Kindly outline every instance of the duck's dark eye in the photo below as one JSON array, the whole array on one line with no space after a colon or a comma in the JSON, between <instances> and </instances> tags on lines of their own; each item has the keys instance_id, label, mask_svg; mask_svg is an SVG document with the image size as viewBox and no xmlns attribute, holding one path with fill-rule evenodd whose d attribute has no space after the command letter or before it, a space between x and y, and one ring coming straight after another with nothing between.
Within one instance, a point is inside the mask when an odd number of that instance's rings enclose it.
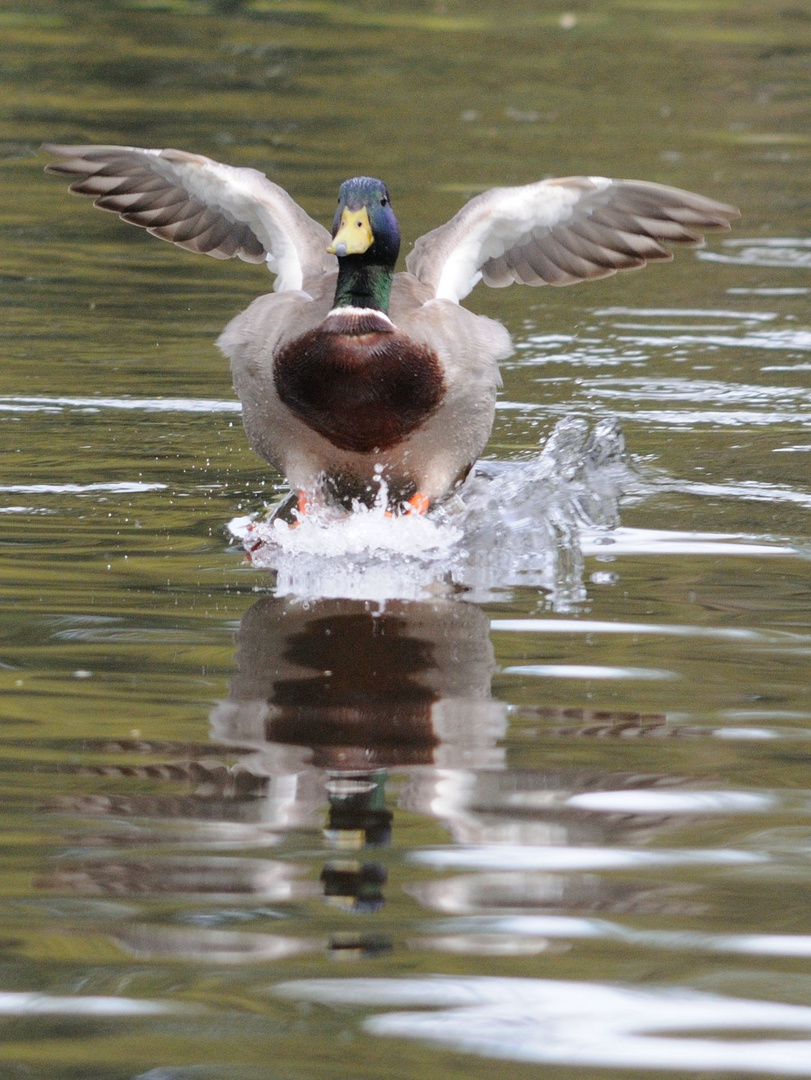
<instances>
[{"instance_id":1,"label":"duck's dark eye","mask_svg":"<svg viewBox=\"0 0 811 1080\"><path fill-rule=\"evenodd\" d=\"M389 200L387 198L383 197L380 200L380 205L384 207L384 206L388 205Z\"/></svg>"}]
</instances>

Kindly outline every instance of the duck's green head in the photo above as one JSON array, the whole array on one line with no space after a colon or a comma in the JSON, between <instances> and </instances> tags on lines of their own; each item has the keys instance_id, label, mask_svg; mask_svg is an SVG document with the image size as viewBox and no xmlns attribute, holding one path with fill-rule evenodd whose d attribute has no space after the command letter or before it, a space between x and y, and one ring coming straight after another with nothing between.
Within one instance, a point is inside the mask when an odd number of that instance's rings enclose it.
<instances>
[{"instance_id":1,"label":"duck's green head","mask_svg":"<svg viewBox=\"0 0 811 1080\"><path fill-rule=\"evenodd\" d=\"M351 256L360 256L363 263L393 268L399 252L400 242L399 225L390 204L389 194L385 184L380 180L368 177L359 177L345 181L340 187L338 205L333 224L332 241L327 250L341 259Z\"/></svg>"}]
</instances>

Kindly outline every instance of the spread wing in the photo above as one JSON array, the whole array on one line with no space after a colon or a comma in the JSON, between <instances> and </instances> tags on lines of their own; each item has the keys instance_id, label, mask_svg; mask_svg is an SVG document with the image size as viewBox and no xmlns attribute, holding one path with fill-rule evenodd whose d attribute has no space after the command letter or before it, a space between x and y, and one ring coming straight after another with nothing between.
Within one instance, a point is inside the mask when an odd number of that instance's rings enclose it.
<instances>
[{"instance_id":1,"label":"spread wing","mask_svg":"<svg viewBox=\"0 0 811 1080\"><path fill-rule=\"evenodd\" d=\"M738 209L688 191L654 183L596 177L570 177L547 180L520 187L491 189L472 199L447 223L420 238L406 260L409 271L434 290L436 296L459 302L481 279L490 286L503 287L515 282L531 285L565 285L643 266L650 260L673 258L665 243L701 244L703 230L729 229L729 220L739 216Z\"/></svg>"},{"instance_id":2,"label":"spread wing","mask_svg":"<svg viewBox=\"0 0 811 1080\"><path fill-rule=\"evenodd\" d=\"M70 192L95 197L94 205L185 249L223 259L235 257L257 264L266 261L272 273L277 274L276 291L301 288L303 279L336 267L336 259L325 252L331 238L326 229L309 217L285 191L256 169L230 167L203 156L172 149L145 149L116 146L70 146L45 144L43 149L60 159L46 167L48 172L82 177L70 185Z\"/></svg>"}]
</instances>

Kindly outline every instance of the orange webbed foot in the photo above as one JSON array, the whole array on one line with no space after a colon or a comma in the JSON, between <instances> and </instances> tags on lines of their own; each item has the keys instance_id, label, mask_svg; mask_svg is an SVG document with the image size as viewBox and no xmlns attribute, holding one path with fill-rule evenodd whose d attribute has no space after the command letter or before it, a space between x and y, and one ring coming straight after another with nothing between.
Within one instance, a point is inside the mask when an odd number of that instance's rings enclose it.
<instances>
[{"instance_id":1,"label":"orange webbed foot","mask_svg":"<svg viewBox=\"0 0 811 1080\"><path fill-rule=\"evenodd\" d=\"M431 500L429 496L420 492L418 492L407 501L406 505L408 508L405 512L410 514L413 513L420 515L425 515L430 507Z\"/></svg>"},{"instance_id":2,"label":"orange webbed foot","mask_svg":"<svg viewBox=\"0 0 811 1080\"><path fill-rule=\"evenodd\" d=\"M306 491L299 489L297 493L296 513L299 519L303 518L307 514L310 503ZM290 524L290 528L296 528L300 525L300 520L294 520Z\"/></svg>"},{"instance_id":3,"label":"orange webbed foot","mask_svg":"<svg viewBox=\"0 0 811 1080\"><path fill-rule=\"evenodd\" d=\"M430 507L431 501L430 497L420 492L418 492L401 505L399 512L386 511L386 516L390 517L416 514L421 516L426 514Z\"/></svg>"}]
</instances>

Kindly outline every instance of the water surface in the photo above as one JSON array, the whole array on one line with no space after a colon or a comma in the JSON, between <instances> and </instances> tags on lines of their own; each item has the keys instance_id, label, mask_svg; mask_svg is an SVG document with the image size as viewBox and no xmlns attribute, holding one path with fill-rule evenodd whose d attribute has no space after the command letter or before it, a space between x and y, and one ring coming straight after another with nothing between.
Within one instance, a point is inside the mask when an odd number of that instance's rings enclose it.
<instances>
[{"instance_id":1,"label":"water surface","mask_svg":"<svg viewBox=\"0 0 811 1080\"><path fill-rule=\"evenodd\" d=\"M3 50L0 151L2 323L0 525L2 752L1 1077L185 1078L504 1077L811 1076L810 595L811 344L808 215L810 21L801 6L776 3L529 3L131 2L23 4L0 13ZM281 496L283 482L247 449L226 366L212 344L224 323L270 285L262 268L191 257L91 209L42 172L41 140L181 147L264 170L327 222L340 180L363 171L387 179L408 245L482 188L574 173L634 176L687 187L742 206L735 230L665 265L568 290L476 290L469 305L506 323L516 341L486 458L462 504L442 520L393 522L371 515L322 535L307 530L248 561L238 537L247 519Z\"/></svg>"}]
</instances>

